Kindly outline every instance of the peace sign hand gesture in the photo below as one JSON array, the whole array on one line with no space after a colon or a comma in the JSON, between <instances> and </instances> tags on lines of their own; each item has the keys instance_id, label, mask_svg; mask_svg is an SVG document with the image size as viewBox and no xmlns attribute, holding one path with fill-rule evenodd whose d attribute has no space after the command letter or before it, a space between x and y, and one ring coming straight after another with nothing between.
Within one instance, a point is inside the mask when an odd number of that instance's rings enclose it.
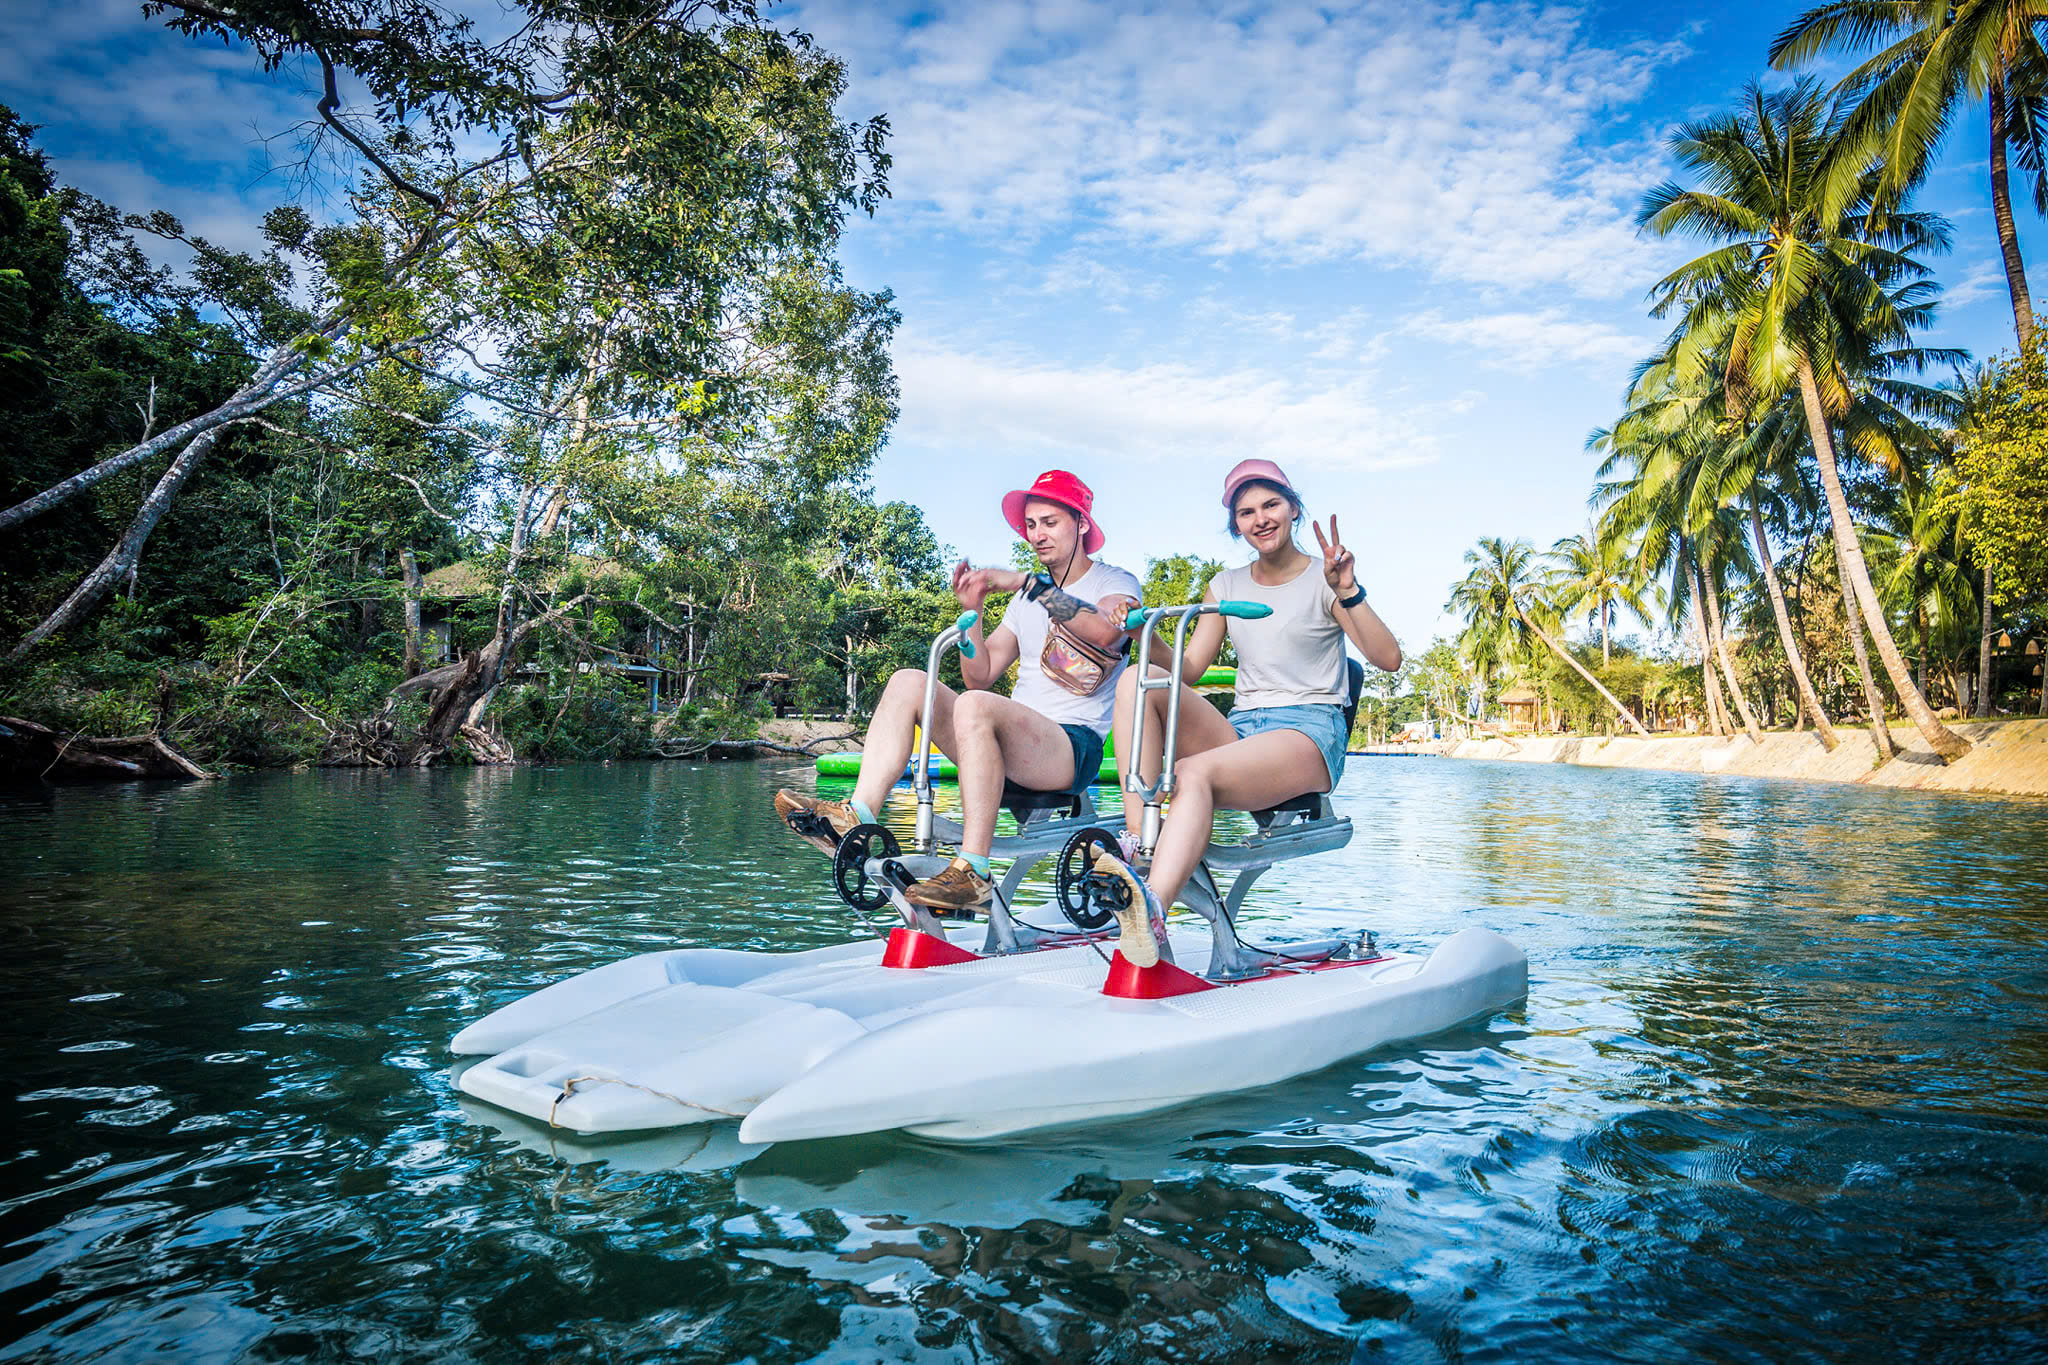
<instances>
[{"instance_id":1,"label":"peace sign hand gesture","mask_svg":"<svg viewBox=\"0 0 2048 1365\"><path fill-rule=\"evenodd\" d=\"M1312 519L1310 524L1315 533L1323 557L1325 580L1339 596L1349 596L1356 588L1354 555L1342 544L1338 531L1337 519L1333 513L1327 538L1319 523Z\"/></svg>"}]
</instances>

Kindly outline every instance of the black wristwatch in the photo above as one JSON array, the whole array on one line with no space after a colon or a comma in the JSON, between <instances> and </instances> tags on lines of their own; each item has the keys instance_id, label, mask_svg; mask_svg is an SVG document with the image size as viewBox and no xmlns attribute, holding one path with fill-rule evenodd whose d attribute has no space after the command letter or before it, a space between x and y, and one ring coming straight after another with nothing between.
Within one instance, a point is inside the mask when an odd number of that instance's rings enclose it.
<instances>
[{"instance_id":1,"label":"black wristwatch","mask_svg":"<svg viewBox=\"0 0 2048 1365\"><path fill-rule=\"evenodd\" d=\"M1348 609L1354 607L1365 600L1366 592L1362 585L1355 584L1353 593L1347 597L1338 599L1336 605Z\"/></svg>"},{"instance_id":2,"label":"black wristwatch","mask_svg":"<svg viewBox=\"0 0 2048 1365\"><path fill-rule=\"evenodd\" d=\"M1057 586L1049 573L1041 571L1030 576L1021 591L1026 600L1035 602L1039 597Z\"/></svg>"}]
</instances>

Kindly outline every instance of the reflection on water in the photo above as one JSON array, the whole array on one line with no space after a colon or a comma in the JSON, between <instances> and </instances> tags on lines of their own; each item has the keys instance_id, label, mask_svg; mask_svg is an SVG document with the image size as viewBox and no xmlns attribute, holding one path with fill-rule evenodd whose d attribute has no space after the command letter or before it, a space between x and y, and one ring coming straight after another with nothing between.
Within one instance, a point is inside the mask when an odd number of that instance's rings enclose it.
<instances>
[{"instance_id":1,"label":"reflection on water","mask_svg":"<svg viewBox=\"0 0 2048 1365\"><path fill-rule=\"evenodd\" d=\"M764 1149L741 1146L730 1126L602 1141L549 1131L456 1096L444 1043L464 1022L552 979L650 947L817 947L868 932L829 902L822 859L775 828L764 798L802 769L740 764L255 777L208 785L70 791L0 807L0 957L11 1139L0 1139L0 1294L15 1330L0 1357L351 1355L400 1358L949 1359L1536 1359L2041 1354L2048 1332L2048 805L1674 775L1449 762L1356 760L1338 797L1358 829L1349 849L1270 872L1247 907L1260 936L1343 925L1411 949L1480 923L1516 938L1533 963L1527 1005L1447 1037L1180 1111L972 1148L888 1136Z\"/></svg>"}]
</instances>

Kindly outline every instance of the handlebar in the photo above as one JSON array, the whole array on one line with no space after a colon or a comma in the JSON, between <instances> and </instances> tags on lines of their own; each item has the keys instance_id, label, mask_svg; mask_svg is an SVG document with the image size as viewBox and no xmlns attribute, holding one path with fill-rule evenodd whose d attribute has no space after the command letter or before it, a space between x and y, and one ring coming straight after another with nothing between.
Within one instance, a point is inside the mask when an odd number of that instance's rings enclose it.
<instances>
[{"instance_id":1,"label":"handlebar","mask_svg":"<svg viewBox=\"0 0 2048 1365\"><path fill-rule=\"evenodd\" d=\"M965 659L976 657L976 645L968 634L980 619L978 610L969 610L960 614L955 621L936 635L929 650L917 753L915 757L913 785L918 797L918 811L916 837L918 851L928 853L933 849L932 828L933 803L930 776L931 732L940 664L947 650L956 646Z\"/></svg>"}]
</instances>

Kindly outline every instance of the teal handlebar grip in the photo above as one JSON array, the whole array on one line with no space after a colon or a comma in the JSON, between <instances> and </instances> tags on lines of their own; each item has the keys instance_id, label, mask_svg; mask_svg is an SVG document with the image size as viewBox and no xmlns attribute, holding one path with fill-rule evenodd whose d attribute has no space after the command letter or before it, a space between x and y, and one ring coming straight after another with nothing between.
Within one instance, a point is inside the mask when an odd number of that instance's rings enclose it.
<instances>
[{"instance_id":1,"label":"teal handlebar grip","mask_svg":"<svg viewBox=\"0 0 2048 1365\"><path fill-rule=\"evenodd\" d=\"M970 659L974 658L976 653L974 642L969 638L962 636L958 642L958 648L963 657Z\"/></svg>"},{"instance_id":2,"label":"teal handlebar grip","mask_svg":"<svg viewBox=\"0 0 2048 1365\"><path fill-rule=\"evenodd\" d=\"M958 617L954 628L964 633L974 626L978 618L978 611L971 610L963 613Z\"/></svg>"},{"instance_id":3,"label":"teal handlebar grip","mask_svg":"<svg viewBox=\"0 0 2048 1365\"><path fill-rule=\"evenodd\" d=\"M1273 608L1267 604L1238 600L1225 600L1218 604L1219 615L1242 619L1259 619L1272 615Z\"/></svg>"}]
</instances>

